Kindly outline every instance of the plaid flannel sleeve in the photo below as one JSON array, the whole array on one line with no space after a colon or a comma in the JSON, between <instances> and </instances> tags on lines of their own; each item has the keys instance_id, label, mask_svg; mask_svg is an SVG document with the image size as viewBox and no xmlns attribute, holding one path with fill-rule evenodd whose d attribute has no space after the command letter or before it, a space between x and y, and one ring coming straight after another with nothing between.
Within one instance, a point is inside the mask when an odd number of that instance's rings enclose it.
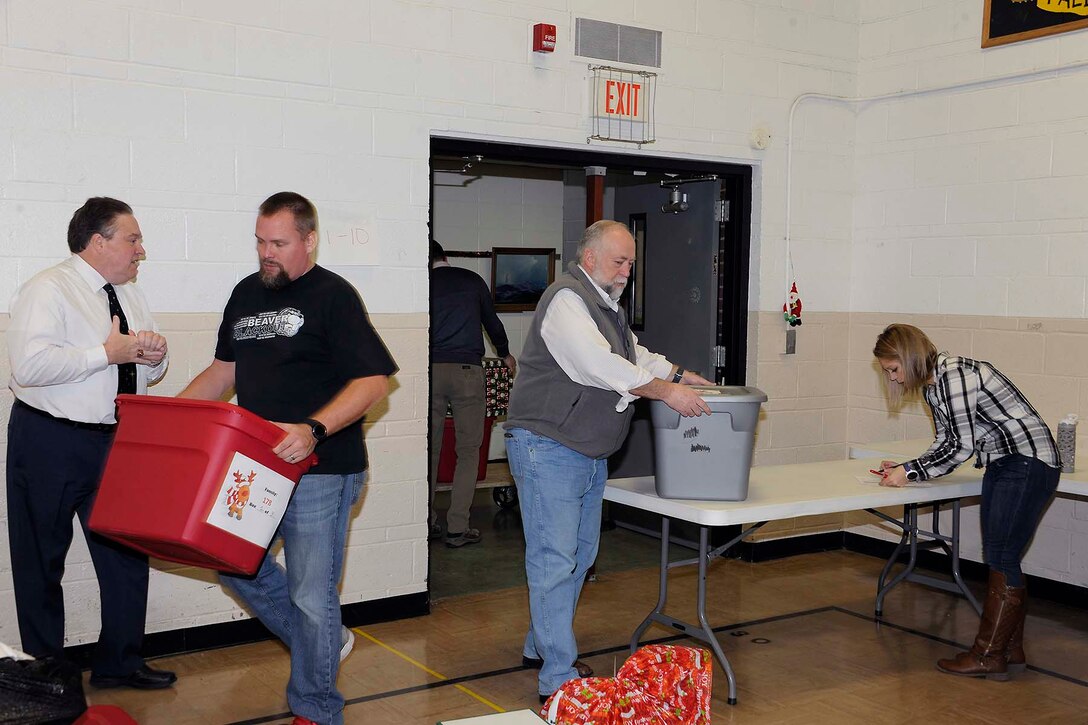
<instances>
[{"instance_id":1,"label":"plaid flannel sleeve","mask_svg":"<svg viewBox=\"0 0 1088 725\"><path fill-rule=\"evenodd\" d=\"M932 390L927 392L926 398L932 410L937 435L933 445L923 454L909 464L919 472L919 479L924 480L948 474L971 457L975 447L973 423L979 392L979 377L974 371L960 366L943 371Z\"/></svg>"}]
</instances>

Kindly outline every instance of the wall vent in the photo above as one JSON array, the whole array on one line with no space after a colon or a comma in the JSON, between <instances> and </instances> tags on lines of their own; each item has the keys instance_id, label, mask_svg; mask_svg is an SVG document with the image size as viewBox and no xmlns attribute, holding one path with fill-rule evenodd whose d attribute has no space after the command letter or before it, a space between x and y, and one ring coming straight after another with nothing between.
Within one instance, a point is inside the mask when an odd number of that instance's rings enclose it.
<instances>
[{"instance_id":1,"label":"wall vent","mask_svg":"<svg viewBox=\"0 0 1088 725\"><path fill-rule=\"evenodd\" d=\"M661 68L661 47L662 33L658 31L577 17L575 29L575 55L622 63Z\"/></svg>"}]
</instances>

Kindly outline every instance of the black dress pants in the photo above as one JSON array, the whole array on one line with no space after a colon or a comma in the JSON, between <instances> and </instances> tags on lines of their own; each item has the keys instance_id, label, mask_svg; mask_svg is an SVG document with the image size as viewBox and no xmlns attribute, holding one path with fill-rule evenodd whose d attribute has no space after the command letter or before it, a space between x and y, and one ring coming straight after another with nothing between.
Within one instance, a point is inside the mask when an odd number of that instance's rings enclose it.
<instances>
[{"instance_id":1,"label":"black dress pants","mask_svg":"<svg viewBox=\"0 0 1088 725\"><path fill-rule=\"evenodd\" d=\"M101 607L101 629L92 664L92 673L101 676L126 676L144 664L140 652L144 635L149 571L146 556L96 535L86 527L113 436L111 432L75 428L69 423L49 418L18 405L13 407L8 429L7 466L7 494L9 541L17 613L22 649L36 658L63 653L65 608L61 583L73 532L73 515L79 516L98 581Z\"/></svg>"}]
</instances>

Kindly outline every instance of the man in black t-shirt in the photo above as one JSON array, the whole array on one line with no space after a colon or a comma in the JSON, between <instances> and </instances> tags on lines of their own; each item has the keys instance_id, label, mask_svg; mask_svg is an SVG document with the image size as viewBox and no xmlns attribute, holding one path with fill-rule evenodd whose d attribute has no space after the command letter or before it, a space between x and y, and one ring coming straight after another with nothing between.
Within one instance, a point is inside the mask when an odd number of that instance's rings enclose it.
<instances>
[{"instance_id":1,"label":"man in black t-shirt","mask_svg":"<svg viewBox=\"0 0 1088 725\"><path fill-rule=\"evenodd\" d=\"M370 324L358 294L346 280L314 263L317 217L312 203L294 192L282 192L269 197L260 207L255 233L260 270L239 282L227 303L212 364L191 382L179 397L219 400L236 387L239 405L271 421L286 432L272 452L287 462L299 462L316 450L319 461L298 483L276 535L283 538L286 570L268 553L254 578L221 574L221 582L233 591L291 651L291 673L286 695L297 724L342 725L343 698L335 684L340 662L352 648L353 635L341 626L338 590L350 511L359 494L367 464L362 425L366 411L388 393L388 378L397 367Z\"/></svg>"}]
</instances>

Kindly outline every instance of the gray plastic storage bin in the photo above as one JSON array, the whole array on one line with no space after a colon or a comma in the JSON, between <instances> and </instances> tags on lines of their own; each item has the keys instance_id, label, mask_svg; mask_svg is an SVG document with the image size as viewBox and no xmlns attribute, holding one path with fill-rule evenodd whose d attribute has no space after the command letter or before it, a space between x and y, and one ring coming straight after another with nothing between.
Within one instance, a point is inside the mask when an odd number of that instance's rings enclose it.
<instances>
[{"instance_id":1,"label":"gray plastic storage bin","mask_svg":"<svg viewBox=\"0 0 1088 725\"><path fill-rule=\"evenodd\" d=\"M656 492L664 498L730 501L746 500L754 442L754 434L761 404L767 401L767 395L755 387L733 386L693 386L702 396L712 411L712 415L684 418L661 401L651 401L651 413L654 437Z\"/></svg>"}]
</instances>

